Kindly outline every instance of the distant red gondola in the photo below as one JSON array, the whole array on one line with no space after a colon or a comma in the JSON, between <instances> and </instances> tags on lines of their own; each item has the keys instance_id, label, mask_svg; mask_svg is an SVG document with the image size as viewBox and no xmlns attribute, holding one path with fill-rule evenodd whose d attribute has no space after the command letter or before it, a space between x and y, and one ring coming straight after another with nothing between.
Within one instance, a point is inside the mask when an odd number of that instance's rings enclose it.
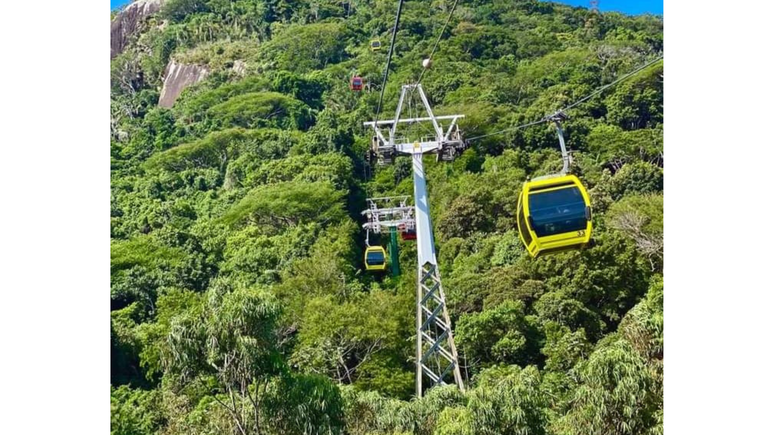
<instances>
[{"instance_id":1,"label":"distant red gondola","mask_svg":"<svg viewBox=\"0 0 774 435\"><path fill-rule=\"evenodd\" d=\"M363 79L359 76L353 76L350 82L350 89L354 91L361 91L363 87Z\"/></svg>"},{"instance_id":2,"label":"distant red gondola","mask_svg":"<svg viewBox=\"0 0 774 435\"><path fill-rule=\"evenodd\" d=\"M398 227L401 235L401 239L405 241L410 240L416 240L417 236L416 237L416 232L414 228L408 229L403 225L402 225Z\"/></svg>"}]
</instances>

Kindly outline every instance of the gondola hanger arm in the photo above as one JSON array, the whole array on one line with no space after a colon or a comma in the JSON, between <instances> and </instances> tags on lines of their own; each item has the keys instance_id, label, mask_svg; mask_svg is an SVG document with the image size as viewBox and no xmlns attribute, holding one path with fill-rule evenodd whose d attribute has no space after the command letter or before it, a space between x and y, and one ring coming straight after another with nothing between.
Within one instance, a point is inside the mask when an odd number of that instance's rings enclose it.
<instances>
[{"instance_id":1,"label":"gondola hanger arm","mask_svg":"<svg viewBox=\"0 0 774 435\"><path fill-rule=\"evenodd\" d=\"M570 118L565 113L560 110L553 114L545 117L544 119L549 122L553 122L556 126L562 155L563 165L561 175L565 175L569 172L569 168L571 163L571 157L566 148L563 131L561 126L561 122Z\"/></svg>"}]
</instances>

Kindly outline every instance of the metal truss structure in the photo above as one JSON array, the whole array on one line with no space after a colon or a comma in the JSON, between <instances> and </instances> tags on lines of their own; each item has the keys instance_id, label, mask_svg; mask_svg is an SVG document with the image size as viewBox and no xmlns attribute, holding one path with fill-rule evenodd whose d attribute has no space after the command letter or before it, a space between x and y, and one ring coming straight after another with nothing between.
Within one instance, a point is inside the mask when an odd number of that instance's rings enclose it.
<instances>
[{"instance_id":1,"label":"metal truss structure","mask_svg":"<svg viewBox=\"0 0 774 435\"><path fill-rule=\"evenodd\" d=\"M365 122L364 125L372 127L374 132L371 148L372 155L377 157L380 165L392 164L397 154L435 153L438 160L453 161L466 147L456 121L465 115L435 116L422 88L421 84L403 85L396 111L395 119L370 122ZM406 137L396 135L399 124L415 124L431 120L434 132L433 136L426 136L414 141ZM400 118L401 112L405 109L406 97L408 93L409 99L417 92L427 113L428 117L410 118ZM445 131L440 121L447 120L451 121Z\"/></svg>"},{"instance_id":2,"label":"metal truss structure","mask_svg":"<svg viewBox=\"0 0 774 435\"><path fill-rule=\"evenodd\" d=\"M465 115L435 116L423 90L421 84L409 84L402 87L394 119L369 122L363 124L372 128L374 133L371 149L372 156L378 158L379 165L391 164L397 155L409 155L412 159L414 190L414 216L417 240L418 269L417 277L416 328L416 395L421 398L423 391L423 377L427 377L431 382L428 388L453 382L462 390L464 390L452 328L437 263L423 161L424 154L435 154L438 160L451 161L463 151L466 146L456 121ZM399 136L397 130L399 125L427 122L432 122L433 135L412 141L408 137ZM405 104L417 94L428 116L422 117L400 118ZM383 215L378 206L363 213L369 215L369 228L384 227L383 222L394 222L390 220L381 221ZM451 121L445 128L440 121Z\"/></svg>"},{"instance_id":3,"label":"metal truss structure","mask_svg":"<svg viewBox=\"0 0 774 435\"><path fill-rule=\"evenodd\" d=\"M395 229L408 230L414 230L415 226L414 215L414 207L407 205L408 196L395 197L369 198L365 201L367 201L369 208L361 213L367 217L368 222L363 224L363 228L367 230L367 234L372 233L379 234L386 231L391 231Z\"/></svg>"},{"instance_id":4,"label":"metal truss structure","mask_svg":"<svg viewBox=\"0 0 774 435\"><path fill-rule=\"evenodd\" d=\"M389 232L390 238L389 249L391 270L393 276L398 276L400 272L398 248L397 233L415 232L415 223L413 213L415 208L407 205L408 196L395 197L367 198L369 208L361 213L367 217L368 222L362 225L366 231L366 245L370 246L369 237L371 233L379 234L385 232Z\"/></svg>"}]
</instances>

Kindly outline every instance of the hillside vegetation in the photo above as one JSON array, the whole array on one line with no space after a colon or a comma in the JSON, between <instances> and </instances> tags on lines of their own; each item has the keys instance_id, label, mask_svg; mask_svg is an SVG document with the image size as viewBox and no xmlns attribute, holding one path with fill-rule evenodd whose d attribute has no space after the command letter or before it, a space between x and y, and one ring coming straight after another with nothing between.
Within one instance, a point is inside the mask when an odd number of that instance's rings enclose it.
<instances>
[{"instance_id":1,"label":"hillside vegetation","mask_svg":"<svg viewBox=\"0 0 774 435\"><path fill-rule=\"evenodd\" d=\"M430 389L421 400L414 399L415 245L400 241L401 276L376 276L363 271L364 236L361 213L369 196L413 195L410 162L402 157L389 167L370 167L365 159L371 133L361 125L375 114L397 2L382 0L167 0L111 62L111 434L579 434L661 434L663 417L663 227L663 67L659 62L567 112L566 136L574 157L573 169L587 185L593 200L594 247L532 260L518 239L515 214L518 195L526 178L558 171L562 166L554 127L544 124L478 139L453 163L425 160L438 257L467 391L448 386ZM577 100L654 58L663 49L661 18L594 12L535 0L460 1L422 82L437 114L462 113L465 137L472 138L535 120ZM382 112L387 117L394 113L401 84L415 80L450 11L452 0L405 1ZM157 107L165 68L170 61L208 66L207 79L184 90L171 109ZM351 92L347 82L355 71L370 84L370 92ZM367 43L377 36L385 46L372 53Z\"/></svg>"}]
</instances>

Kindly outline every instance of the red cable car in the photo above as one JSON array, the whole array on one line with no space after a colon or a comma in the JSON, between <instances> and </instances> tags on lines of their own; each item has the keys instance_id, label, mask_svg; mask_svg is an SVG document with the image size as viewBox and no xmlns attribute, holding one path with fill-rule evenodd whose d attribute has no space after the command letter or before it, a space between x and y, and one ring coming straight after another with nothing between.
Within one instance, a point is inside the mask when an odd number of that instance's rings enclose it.
<instances>
[{"instance_id":1,"label":"red cable car","mask_svg":"<svg viewBox=\"0 0 774 435\"><path fill-rule=\"evenodd\" d=\"M401 235L401 239L405 241L410 240L416 240L416 237L417 238L415 229L407 229L404 225L400 225L399 228Z\"/></svg>"},{"instance_id":2,"label":"red cable car","mask_svg":"<svg viewBox=\"0 0 774 435\"><path fill-rule=\"evenodd\" d=\"M363 79L359 76L353 76L350 82L350 89L354 91L361 91L363 87Z\"/></svg>"}]
</instances>

